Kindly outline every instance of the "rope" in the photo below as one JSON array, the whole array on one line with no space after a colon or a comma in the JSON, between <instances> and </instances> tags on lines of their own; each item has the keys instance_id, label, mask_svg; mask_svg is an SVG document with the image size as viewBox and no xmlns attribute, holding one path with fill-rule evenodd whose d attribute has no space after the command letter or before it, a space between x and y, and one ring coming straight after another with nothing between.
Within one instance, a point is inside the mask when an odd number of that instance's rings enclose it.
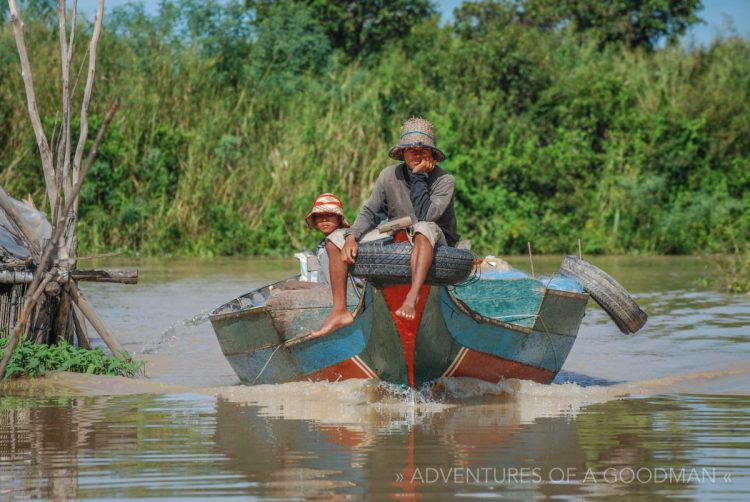
<instances>
[{"instance_id":1,"label":"rope","mask_svg":"<svg viewBox=\"0 0 750 502\"><path fill-rule=\"evenodd\" d=\"M354 278L349 274L348 273L348 278L353 289L357 295L359 301L360 300L361 300L363 292L361 292L354 280Z\"/></svg>"},{"instance_id":2,"label":"rope","mask_svg":"<svg viewBox=\"0 0 750 502\"><path fill-rule=\"evenodd\" d=\"M446 286L449 288L454 288L450 290L454 292L456 288L465 287L472 285L476 283L481 280L481 269L480 262L475 257L473 270L467 279L461 282Z\"/></svg>"},{"instance_id":3,"label":"rope","mask_svg":"<svg viewBox=\"0 0 750 502\"><path fill-rule=\"evenodd\" d=\"M281 343L276 346L276 347L273 351L264 365L258 374L253 381L253 384L255 384L262 374L270 362L275 353L285 344Z\"/></svg>"}]
</instances>

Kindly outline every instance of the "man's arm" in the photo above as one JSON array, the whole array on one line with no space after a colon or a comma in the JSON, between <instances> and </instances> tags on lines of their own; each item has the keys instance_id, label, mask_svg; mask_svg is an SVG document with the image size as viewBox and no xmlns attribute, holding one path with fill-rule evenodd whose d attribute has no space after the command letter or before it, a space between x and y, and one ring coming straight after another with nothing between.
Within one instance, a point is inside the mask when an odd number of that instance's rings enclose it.
<instances>
[{"instance_id":1,"label":"man's arm","mask_svg":"<svg viewBox=\"0 0 750 502\"><path fill-rule=\"evenodd\" d=\"M444 175L435 181L432 194L429 193L427 183L428 173L412 173L410 195L417 219L420 221L437 221L443 214L453 198L455 187L455 181L452 175Z\"/></svg>"},{"instance_id":2,"label":"man's arm","mask_svg":"<svg viewBox=\"0 0 750 502\"><path fill-rule=\"evenodd\" d=\"M383 212L385 205L385 190L383 178L384 172L382 170L373 188L372 194L362 207L354 223L346 233L348 235L353 235L357 241L365 234L377 226L379 222L378 214Z\"/></svg>"}]
</instances>

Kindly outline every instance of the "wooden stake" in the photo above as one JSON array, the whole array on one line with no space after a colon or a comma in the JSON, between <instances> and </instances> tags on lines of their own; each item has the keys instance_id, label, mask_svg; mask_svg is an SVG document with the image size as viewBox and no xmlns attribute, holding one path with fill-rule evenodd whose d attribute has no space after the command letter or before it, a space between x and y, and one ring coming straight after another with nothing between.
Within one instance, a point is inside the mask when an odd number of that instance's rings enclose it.
<instances>
[{"instance_id":1,"label":"wooden stake","mask_svg":"<svg viewBox=\"0 0 750 502\"><path fill-rule=\"evenodd\" d=\"M71 302L68 296L61 294L59 297L59 305L56 322L56 323L52 325L57 327L57 333L53 333L54 336L49 337L51 342L62 339L72 343L72 335L68 333L68 328L71 312Z\"/></svg>"},{"instance_id":2,"label":"wooden stake","mask_svg":"<svg viewBox=\"0 0 750 502\"><path fill-rule=\"evenodd\" d=\"M110 332L91 304L88 303L74 282L71 281L68 285L69 292L74 303L88 320L107 345L110 350L112 355L120 359L127 359L127 356L122 353L126 352L116 339Z\"/></svg>"},{"instance_id":3,"label":"wooden stake","mask_svg":"<svg viewBox=\"0 0 750 502\"><path fill-rule=\"evenodd\" d=\"M582 249L581 240L579 237L578 242L578 249L579 259L582 259Z\"/></svg>"},{"instance_id":4,"label":"wooden stake","mask_svg":"<svg viewBox=\"0 0 750 502\"><path fill-rule=\"evenodd\" d=\"M87 349L91 349L91 345L88 334L85 317L83 315L75 304L73 304L73 319L75 327L78 340L78 346Z\"/></svg>"},{"instance_id":5,"label":"wooden stake","mask_svg":"<svg viewBox=\"0 0 750 502\"><path fill-rule=\"evenodd\" d=\"M535 277L534 264L533 262L532 249L530 242L531 241L527 241L528 252L530 260L531 268L531 273L532 277Z\"/></svg>"}]
</instances>

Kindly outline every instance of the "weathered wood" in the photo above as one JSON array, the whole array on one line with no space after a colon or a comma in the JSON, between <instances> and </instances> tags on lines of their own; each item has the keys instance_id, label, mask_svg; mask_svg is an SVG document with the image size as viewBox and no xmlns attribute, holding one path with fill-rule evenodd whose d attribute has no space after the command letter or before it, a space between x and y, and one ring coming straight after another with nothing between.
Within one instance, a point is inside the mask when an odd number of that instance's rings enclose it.
<instances>
[{"instance_id":1,"label":"weathered wood","mask_svg":"<svg viewBox=\"0 0 750 502\"><path fill-rule=\"evenodd\" d=\"M103 13L103 0L99 0L96 14L94 27L89 46L89 64L86 83L82 100L80 118L80 132L71 171L71 180L74 185L83 177L81 165L85 145L89 130L88 115L96 69L96 55L98 43L102 31ZM74 221L78 213L79 199L77 196L73 203L72 212L69 218L70 231L66 242L69 255L75 260L77 253L77 229ZM92 152L96 153L101 139L98 134ZM114 115L114 111L104 119L110 121ZM94 161L90 153L87 164ZM84 170L90 170L90 166Z\"/></svg>"},{"instance_id":2,"label":"weathered wood","mask_svg":"<svg viewBox=\"0 0 750 502\"><path fill-rule=\"evenodd\" d=\"M112 355L120 359L126 359L126 354L123 348L108 329L91 304L86 300L74 282L69 282L67 290L69 292L73 301L104 341L110 350Z\"/></svg>"},{"instance_id":3,"label":"weathered wood","mask_svg":"<svg viewBox=\"0 0 750 502\"><path fill-rule=\"evenodd\" d=\"M57 328L51 333L50 340L52 342L63 339L69 342L72 342L72 337L68 332L71 314L71 301L69 295L61 295L59 299L59 305L55 323L53 327Z\"/></svg>"},{"instance_id":4,"label":"weathered wood","mask_svg":"<svg viewBox=\"0 0 750 502\"><path fill-rule=\"evenodd\" d=\"M42 280L40 273L35 276L34 281L29 289L25 299L24 304L15 327L14 327L12 335L6 348L5 354L0 362L0 380L4 377L8 365L17 344L24 330L29 317L34 307L37 303L47 284L54 276L50 274Z\"/></svg>"},{"instance_id":5,"label":"weathered wood","mask_svg":"<svg viewBox=\"0 0 750 502\"><path fill-rule=\"evenodd\" d=\"M88 334L85 317L83 315L75 304L73 304L72 315L79 347L82 347L87 349L91 349L91 345Z\"/></svg>"},{"instance_id":6,"label":"weathered wood","mask_svg":"<svg viewBox=\"0 0 750 502\"><path fill-rule=\"evenodd\" d=\"M7 347L6 352L0 364L0 378L4 377L7 366L28 320L30 314L46 284L53 276L49 274L43 278L46 270L53 256L57 255L58 244L65 227L63 215L67 214L73 206L73 202L79 195L83 180L93 164L93 159L98 151L98 147L114 115L119 107L117 101L110 109L101 127L87 159L86 165L72 192L70 200L66 201L65 209L54 223L52 235L43 251L17 323L13 331L13 335ZM98 332L97 324L110 336L108 332L96 313L90 305L86 303L86 309L76 302ZM111 339L112 345L108 344L111 351L113 347L120 347L118 341ZM71 291L76 290L80 294L74 283L70 281ZM92 316L98 319L98 324L90 320ZM122 358L122 354L113 352L116 356Z\"/></svg>"},{"instance_id":7,"label":"weathered wood","mask_svg":"<svg viewBox=\"0 0 750 502\"><path fill-rule=\"evenodd\" d=\"M137 270L129 269L82 269L71 271L70 278L77 281L101 282L131 284L136 284L138 279L138 274ZM34 274L28 271L22 271L2 270L0 273L0 284L29 284L33 282ZM42 277L46 277L49 273L44 273ZM65 282L62 278L60 282Z\"/></svg>"},{"instance_id":8,"label":"weathered wood","mask_svg":"<svg viewBox=\"0 0 750 502\"><path fill-rule=\"evenodd\" d=\"M399 230L408 228L412 226L416 221L410 216L405 216L382 224L377 227L380 234L391 233Z\"/></svg>"},{"instance_id":9,"label":"weathered wood","mask_svg":"<svg viewBox=\"0 0 750 502\"><path fill-rule=\"evenodd\" d=\"M93 308L81 294L73 280L57 271L56 267L50 270L53 260L57 260L64 272L75 267L77 240L75 224L82 182L92 165L100 144L119 106L118 102L114 103L107 114L89 151L84 167L81 163L88 133L88 112L95 74L97 45L102 28L103 0L98 0L98 8L89 49L89 69L81 107L80 135L72 165L71 160L72 141L70 128L72 92L70 86L70 66L72 60L76 19L77 1L73 1L73 15L69 41L66 43L66 1L59 0L59 27L62 74L63 119L57 152L57 170L55 170L53 155L39 116L31 70L23 32L23 23L19 14L16 0L8 0L13 28L19 53L27 101L27 107L37 141L52 215L52 236L43 248L37 251L36 268L6 352L0 364L0 379L4 376L8 363L19 340L29 324L29 319L50 281L65 285L69 296L102 337L115 357L122 358L122 348L110 333ZM62 314L67 319L57 318L63 334L68 324L64 298ZM30 243L29 248L33 249L34 240L32 234L22 228L20 222L19 230ZM83 329L76 330L89 346L85 330L85 321L76 319ZM54 301L44 307L44 314L52 320ZM133 279L126 274L126 278L116 277L116 282L132 283ZM78 314L73 308L73 316Z\"/></svg>"},{"instance_id":10,"label":"weathered wood","mask_svg":"<svg viewBox=\"0 0 750 502\"><path fill-rule=\"evenodd\" d=\"M62 125L57 150L56 190L58 195L53 210L53 220L56 220L61 203L61 195L64 190L66 199L72 188L68 180L71 154L71 136L70 117L71 113L70 78L70 65L72 54L72 46L74 30L74 24L71 31L71 45L69 46L66 40L67 25L66 20L66 0L58 0L58 27L60 46L60 56L62 88Z\"/></svg>"},{"instance_id":11,"label":"weathered wood","mask_svg":"<svg viewBox=\"0 0 750 502\"><path fill-rule=\"evenodd\" d=\"M18 12L16 0L8 0L12 24L20 59L24 84L27 100L27 107L39 149L49 202L52 208L57 198L53 161L53 157L41 121L37 106L32 74L23 32L24 24Z\"/></svg>"},{"instance_id":12,"label":"weathered wood","mask_svg":"<svg viewBox=\"0 0 750 502\"><path fill-rule=\"evenodd\" d=\"M130 284L137 284L138 278L138 271L133 269L78 269L71 271L71 278L77 281L101 282Z\"/></svg>"}]
</instances>

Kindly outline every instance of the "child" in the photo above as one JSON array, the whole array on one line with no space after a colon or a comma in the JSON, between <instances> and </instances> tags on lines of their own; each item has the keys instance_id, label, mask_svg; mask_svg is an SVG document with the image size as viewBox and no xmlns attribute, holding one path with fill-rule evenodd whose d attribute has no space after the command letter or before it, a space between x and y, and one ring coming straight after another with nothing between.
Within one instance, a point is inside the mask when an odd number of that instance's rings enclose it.
<instances>
[{"instance_id":1,"label":"child","mask_svg":"<svg viewBox=\"0 0 750 502\"><path fill-rule=\"evenodd\" d=\"M350 227L345 217L341 200L333 194L329 193L325 193L318 196L314 202L313 208L304 219L310 228L316 228L324 234L324 237L318 245L315 253L320 263L320 267L319 282L323 283L330 284L328 254L326 248L326 242L330 239L335 242L337 241L343 242L344 238L344 229Z\"/></svg>"}]
</instances>

